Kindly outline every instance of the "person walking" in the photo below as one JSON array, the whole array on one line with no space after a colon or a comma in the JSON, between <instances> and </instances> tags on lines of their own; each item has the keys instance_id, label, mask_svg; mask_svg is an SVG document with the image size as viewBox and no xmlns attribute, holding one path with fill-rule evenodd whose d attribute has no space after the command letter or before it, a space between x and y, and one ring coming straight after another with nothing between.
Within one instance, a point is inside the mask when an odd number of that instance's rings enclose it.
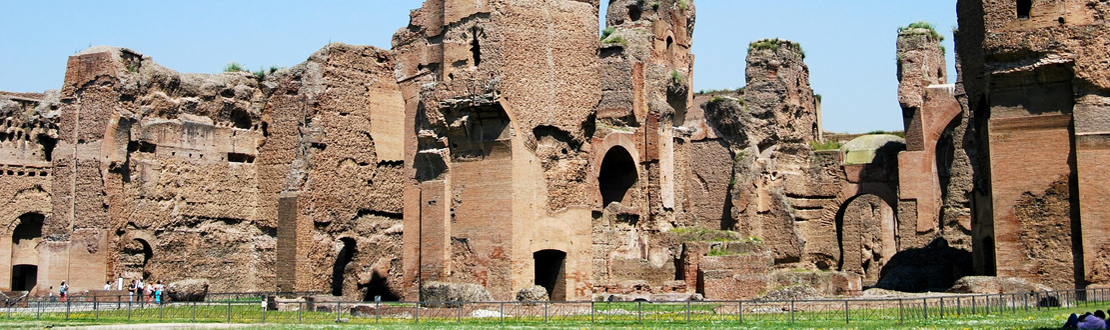
<instances>
[{"instance_id":1,"label":"person walking","mask_svg":"<svg viewBox=\"0 0 1110 330\"><path fill-rule=\"evenodd\" d=\"M128 287L129 302L135 301L134 300L136 291L136 283L135 279L132 279Z\"/></svg>"},{"instance_id":2,"label":"person walking","mask_svg":"<svg viewBox=\"0 0 1110 330\"><path fill-rule=\"evenodd\" d=\"M163 301L163 296L164 288L165 288L161 280L158 280L154 286L154 291L155 303L160 305Z\"/></svg>"},{"instance_id":3,"label":"person walking","mask_svg":"<svg viewBox=\"0 0 1110 330\"><path fill-rule=\"evenodd\" d=\"M153 296L153 285L150 283L145 283L145 287L143 293L144 293L145 301L148 304L152 302Z\"/></svg>"},{"instance_id":4,"label":"person walking","mask_svg":"<svg viewBox=\"0 0 1110 330\"><path fill-rule=\"evenodd\" d=\"M137 279L135 290L135 296L137 297L137 301L139 302L143 302L144 300L144 294L143 296L145 286L143 281L141 277Z\"/></svg>"},{"instance_id":5,"label":"person walking","mask_svg":"<svg viewBox=\"0 0 1110 330\"><path fill-rule=\"evenodd\" d=\"M66 282L67 281L62 281L60 286L59 288L60 298L62 302L66 302L67 300L67 294L69 286Z\"/></svg>"},{"instance_id":6,"label":"person walking","mask_svg":"<svg viewBox=\"0 0 1110 330\"><path fill-rule=\"evenodd\" d=\"M111 289L111 281L107 281L103 288L104 291L110 291Z\"/></svg>"}]
</instances>

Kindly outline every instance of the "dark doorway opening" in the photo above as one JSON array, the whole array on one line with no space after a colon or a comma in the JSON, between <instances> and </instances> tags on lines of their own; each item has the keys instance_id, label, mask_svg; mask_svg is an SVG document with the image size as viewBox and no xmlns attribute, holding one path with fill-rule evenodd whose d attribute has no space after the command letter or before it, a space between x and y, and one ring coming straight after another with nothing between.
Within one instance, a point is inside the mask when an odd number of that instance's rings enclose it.
<instances>
[{"instance_id":1,"label":"dark doorway opening","mask_svg":"<svg viewBox=\"0 0 1110 330\"><path fill-rule=\"evenodd\" d=\"M37 284L37 265L31 265L22 264L12 266L12 278L11 287L13 291L31 291Z\"/></svg>"},{"instance_id":2,"label":"dark doorway opening","mask_svg":"<svg viewBox=\"0 0 1110 330\"><path fill-rule=\"evenodd\" d=\"M365 301L376 301L376 299L380 299L380 301L399 301L400 297L390 288L386 277L381 276L377 271L372 273L370 282L364 286L366 294L363 299Z\"/></svg>"},{"instance_id":3,"label":"dark doorway opening","mask_svg":"<svg viewBox=\"0 0 1110 330\"><path fill-rule=\"evenodd\" d=\"M565 301L566 284L565 273L565 263L566 253L558 250L541 250L533 254L535 265L535 284L545 288L551 301Z\"/></svg>"},{"instance_id":4,"label":"dark doorway opening","mask_svg":"<svg viewBox=\"0 0 1110 330\"><path fill-rule=\"evenodd\" d=\"M337 296L343 296L344 279L347 267L352 260L355 252L356 252L356 243L353 238L341 238L340 240L343 245L337 256L333 269L332 280L332 295Z\"/></svg>"},{"instance_id":5,"label":"dark doorway opening","mask_svg":"<svg viewBox=\"0 0 1110 330\"><path fill-rule=\"evenodd\" d=\"M616 146L609 150L603 160L598 179L603 201L602 208L613 202L622 203L629 189L633 187L637 181L636 164L629 152L624 147Z\"/></svg>"},{"instance_id":6,"label":"dark doorway opening","mask_svg":"<svg viewBox=\"0 0 1110 330\"><path fill-rule=\"evenodd\" d=\"M983 271L985 276L996 276L997 272L996 270L995 249L995 245L994 241L992 237L986 237L982 239L983 259Z\"/></svg>"},{"instance_id":7,"label":"dark doorway opening","mask_svg":"<svg viewBox=\"0 0 1110 330\"><path fill-rule=\"evenodd\" d=\"M1026 19L1030 18L1031 7L1032 5L1032 0L1017 0L1017 15L1019 19Z\"/></svg>"},{"instance_id":8,"label":"dark doorway opening","mask_svg":"<svg viewBox=\"0 0 1110 330\"><path fill-rule=\"evenodd\" d=\"M634 22L640 20L642 15L642 11L639 5L634 4L627 7L630 21Z\"/></svg>"}]
</instances>

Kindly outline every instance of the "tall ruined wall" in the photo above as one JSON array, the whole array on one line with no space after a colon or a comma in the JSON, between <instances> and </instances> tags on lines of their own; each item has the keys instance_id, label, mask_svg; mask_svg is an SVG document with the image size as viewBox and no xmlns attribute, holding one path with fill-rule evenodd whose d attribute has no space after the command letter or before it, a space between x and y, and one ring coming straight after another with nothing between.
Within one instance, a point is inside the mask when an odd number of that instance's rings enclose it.
<instances>
[{"instance_id":1,"label":"tall ruined wall","mask_svg":"<svg viewBox=\"0 0 1110 330\"><path fill-rule=\"evenodd\" d=\"M959 24L957 38L962 94L960 100L970 118L967 132L974 141L963 146L973 161L975 182L973 230L976 268L979 273L1021 277L1060 289L1085 287L1090 284L1105 285L1110 281L1104 256L1110 249L1104 242L1107 208L1103 202L1108 194L1099 172L1108 159L1105 152L1107 124L1104 114L1109 100L1110 72L1105 61L1107 34L1104 18L1110 9L1105 4L1075 0L1051 2L975 1L961 1L957 5Z\"/></svg>"},{"instance_id":2,"label":"tall ruined wall","mask_svg":"<svg viewBox=\"0 0 1110 330\"><path fill-rule=\"evenodd\" d=\"M945 52L940 43L944 38L931 27L916 23L899 30L897 48L899 90L898 97L902 108L906 148L898 157L899 208L903 211L899 213L901 244L903 249L924 247L935 237L943 237L952 245L970 250L970 214L967 209L966 200L970 182L966 170L960 170L966 160L966 154L956 155L953 146L954 129L960 124L960 107L954 95L954 86L947 85Z\"/></svg>"},{"instance_id":3,"label":"tall ruined wall","mask_svg":"<svg viewBox=\"0 0 1110 330\"><path fill-rule=\"evenodd\" d=\"M600 195L594 196L593 253L595 292L629 293L629 287L644 286L642 294L670 289L683 275L674 265L683 247L666 231L676 226L685 227L700 222L713 223L712 228L718 228L725 206L731 157L728 149L718 140L691 141L685 127L688 104L692 101L692 80L693 56L690 52L696 10L693 1L666 1L650 2L621 0L609 2L606 29L602 32L600 53L602 99L597 106L596 129L593 133L593 165ZM712 185L687 194L687 184L695 179L691 172L694 167L718 175L708 178ZM687 161L687 153L697 153L698 162ZM616 181L615 176L627 178Z\"/></svg>"},{"instance_id":4,"label":"tall ruined wall","mask_svg":"<svg viewBox=\"0 0 1110 330\"><path fill-rule=\"evenodd\" d=\"M421 284L433 281L479 284L487 287L495 299L511 299L516 291L537 283L537 277L553 276L547 287L556 299L581 299L589 294L590 269L588 254L589 213L588 200L593 181L587 178L590 120L600 95L597 54L597 1L480 1L428 0L421 9L413 10L409 27L399 30L394 37L398 76L406 103L405 159L407 166L405 193L405 244L404 292L414 295ZM535 265L546 249L565 254L563 259L540 260L557 265ZM538 273L544 266L563 273L559 276Z\"/></svg>"},{"instance_id":5,"label":"tall ruined wall","mask_svg":"<svg viewBox=\"0 0 1110 330\"><path fill-rule=\"evenodd\" d=\"M266 120L269 137L261 148L259 162L264 168L263 196L268 196L269 211L278 219L278 286L286 290L323 290L357 299L372 299L378 295L387 300L400 298L402 183L401 149L403 102L393 74L394 61L391 52L368 46L354 46L335 43L311 55L308 61L289 69L278 71L264 82L274 89L263 115Z\"/></svg>"},{"instance_id":6,"label":"tall ruined wall","mask_svg":"<svg viewBox=\"0 0 1110 330\"><path fill-rule=\"evenodd\" d=\"M0 259L0 287L7 289L28 289L33 284L24 279L24 274L12 273L14 265L40 265L48 262L36 248L41 245L52 245L59 240L57 236L47 237L48 243L42 244L44 238L41 233L36 237L26 235L27 231L41 228L46 216L52 212L53 170L50 162L58 134L57 123L45 118L57 116L57 109L50 106L56 103L58 91L50 91L45 94L29 93L0 93L0 115L3 121L0 138L0 199L3 205L0 209L0 229L0 255L6 256Z\"/></svg>"},{"instance_id":7,"label":"tall ruined wall","mask_svg":"<svg viewBox=\"0 0 1110 330\"><path fill-rule=\"evenodd\" d=\"M67 171L56 179L72 189L56 189L54 217L68 218L72 209L75 234L86 228L107 234L100 248L107 251L107 277L144 278L166 280L190 277L211 279L213 290L253 290L272 286L274 223L258 217L258 172L252 163L263 137L259 116L264 96L255 77L246 72L215 75L181 74L157 65L150 58L123 48L91 48L71 58L62 98L72 100L61 107L61 138L54 166L69 169L70 160L76 164L77 172Z\"/></svg>"},{"instance_id":8,"label":"tall ruined wall","mask_svg":"<svg viewBox=\"0 0 1110 330\"><path fill-rule=\"evenodd\" d=\"M15 257L2 258L5 280L35 275L10 266L22 263L38 267L38 284L69 281L76 290L100 288L105 280L118 277L170 281L191 278L209 279L213 291L266 291L273 290L332 291L358 299L377 295L399 299L391 287L399 287L400 249L402 99L394 78L392 53L373 48L334 44L295 68L265 73L183 74L161 67L149 57L124 48L94 47L70 57L64 89L44 95L0 94L7 128L0 140L2 166L0 180L10 180L9 218L1 247ZM41 234L23 227L24 223L41 223ZM287 227L278 220L281 214L292 215ZM298 275L283 286L284 274ZM37 243L23 252L26 239Z\"/></svg>"}]
</instances>

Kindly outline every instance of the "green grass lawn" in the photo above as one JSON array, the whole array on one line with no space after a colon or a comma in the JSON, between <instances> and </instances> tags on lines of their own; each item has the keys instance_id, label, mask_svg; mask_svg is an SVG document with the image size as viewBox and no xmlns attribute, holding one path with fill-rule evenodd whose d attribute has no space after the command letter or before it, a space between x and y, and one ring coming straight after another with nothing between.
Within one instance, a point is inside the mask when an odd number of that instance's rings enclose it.
<instances>
[{"instance_id":1,"label":"green grass lawn","mask_svg":"<svg viewBox=\"0 0 1110 330\"><path fill-rule=\"evenodd\" d=\"M253 324L247 328L262 329L321 329L328 328L361 329L509 328L532 329L555 328L689 328L812 329L866 329L889 328L918 329L1058 329L1070 314L1109 308L1110 303L1073 308L1032 310L1010 309L1001 314L994 310L991 314L962 315L958 316L948 311L943 318L936 311L928 320L907 310L901 325L898 309L851 310L854 316L850 323L845 323L842 309L822 312L797 312L792 323L789 313L746 313L742 324L736 315L715 314L712 310L722 304L692 304L688 315L685 304L597 303L592 323L590 314L572 314L550 315L546 320L541 316L510 316L479 319L463 317L461 324L455 320L458 315L448 310L441 310L439 315L423 315L418 324L411 318L376 318L372 316L353 317L342 313L340 323L335 322L336 314L325 312L266 312L266 323L261 325L263 313L256 304L233 305L231 311L231 323ZM73 326L107 324L125 324L164 323L226 323L228 318L227 305L176 305L162 308L132 309L128 320L127 310L71 313L67 321L63 313L45 313L40 320L33 314L26 315L0 316L0 328L29 329L41 329L50 326ZM643 311L642 315L636 314L638 309Z\"/></svg>"}]
</instances>

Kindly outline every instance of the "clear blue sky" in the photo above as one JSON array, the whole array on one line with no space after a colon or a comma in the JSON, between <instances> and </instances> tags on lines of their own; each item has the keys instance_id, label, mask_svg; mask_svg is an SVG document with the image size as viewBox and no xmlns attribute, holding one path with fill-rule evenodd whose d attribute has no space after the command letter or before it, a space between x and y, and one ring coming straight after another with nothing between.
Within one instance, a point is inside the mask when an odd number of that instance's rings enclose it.
<instances>
[{"instance_id":1,"label":"clear blue sky","mask_svg":"<svg viewBox=\"0 0 1110 330\"><path fill-rule=\"evenodd\" d=\"M0 0L0 12L6 13L0 21L0 91L37 92L61 87L67 57L93 44L126 47L144 53L162 65L181 72L219 72L227 62L237 61L252 69L270 65L293 66L330 41L389 47L393 32L407 25L409 11L420 6L420 0L301 1L263 0L217 1L34 1ZM946 39L950 80L955 80L951 30L956 23L955 0L698 0L694 47L696 58L694 78L695 90L743 87L746 50L749 41L774 37L798 41L806 51L813 89L823 96L824 129L844 133L902 129L896 91L895 40L897 27L921 20L932 22Z\"/></svg>"}]
</instances>

